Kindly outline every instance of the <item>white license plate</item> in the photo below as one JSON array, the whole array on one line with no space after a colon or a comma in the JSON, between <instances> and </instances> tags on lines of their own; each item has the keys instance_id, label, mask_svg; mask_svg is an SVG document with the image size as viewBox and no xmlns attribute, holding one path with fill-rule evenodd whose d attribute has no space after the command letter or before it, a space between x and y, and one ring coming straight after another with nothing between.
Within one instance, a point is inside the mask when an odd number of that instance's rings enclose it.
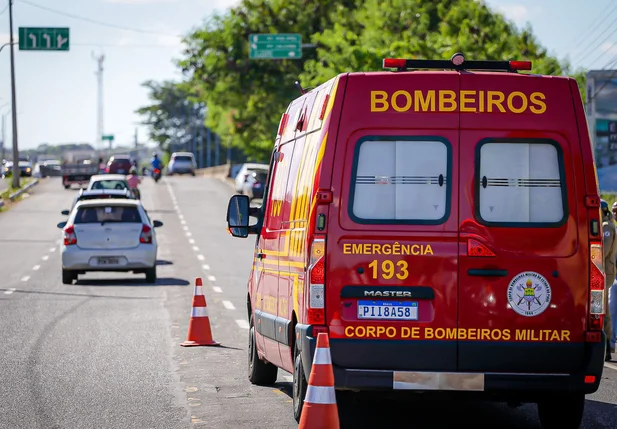
<instances>
[{"instance_id":1,"label":"white license plate","mask_svg":"<svg viewBox=\"0 0 617 429\"><path fill-rule=\"evenodd\" d=\"M100 257L97 259L98 265L115 265L119 264L119 258L113 257Z\"/></svg>"},{"instance_id":2,"label":"white license plate","mask_svg":"<svg viewBox=\"0 0 617 429\"><path fill-rule=\"evenodd\" d=\"M117 170L118 174L124 174L125 172L125 170L123 169L119 169Z\"/></svg>"},{"instance_id":3,"label":"white license plate","mask_svg":"<svg viewBox=\"0 0 617 429\"><path fill-rule=\"evenodd\" d=\"M396 302L388 301L358 301L358 319L369 319L392 320L418 320L418 303L409 301Z\"/></svg>"}]
</instances>

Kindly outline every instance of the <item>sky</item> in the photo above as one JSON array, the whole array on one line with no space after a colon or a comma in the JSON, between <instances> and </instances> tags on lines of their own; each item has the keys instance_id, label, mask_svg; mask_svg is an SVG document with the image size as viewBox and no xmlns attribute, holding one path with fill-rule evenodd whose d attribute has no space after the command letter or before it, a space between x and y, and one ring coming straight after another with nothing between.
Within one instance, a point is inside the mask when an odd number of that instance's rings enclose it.
<instances>
[{"instance_id":1,"label":"sky","mask_svg":"<svg viewBox=\"0 0 617 429\"><path fill-rule=\"evenodd\" d=\"M83 142L94 143L97 129L97 81L95 73L97 66L92 54L104 54L104 133L115 135L114 144L133 144L136 128L140 144L148 141L146 128L140 125L140 117L134 110L149 104L148 93L140 84L147 80L179 80L181 76L173 61L181 56L181 36L199 26L214 10L223 11L239 0L14 0L14 33L17 38L18 27L70 27L70 50L66 52L19 51L15 46L16 93L19 147L26 149L35 148L42 143L54 144ZM561 59L569 58L573 65L593 69L602 69L617 53L617 2L611 0L485 0L490 7L501 12L519 27L529 23L541 44ZM9 113L11 96L9 48L5 47L0 53L0 115ZM8 0L0 1L0 45L9 42ZM10 113L6 118L7 147L12 142ZM110 26L98 25L91 21L101 22Z\"/></svg>"}]
</instances>

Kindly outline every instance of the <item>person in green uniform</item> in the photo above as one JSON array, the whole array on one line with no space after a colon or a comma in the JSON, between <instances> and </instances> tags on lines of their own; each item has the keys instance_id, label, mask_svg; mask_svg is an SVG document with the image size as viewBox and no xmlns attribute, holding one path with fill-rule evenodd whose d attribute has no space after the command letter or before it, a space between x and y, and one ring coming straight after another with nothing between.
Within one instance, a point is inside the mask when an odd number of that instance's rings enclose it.
<instances>
[{"instance_id":1,"label":"person in green uniform","mask_svg":"<svg viewBox=\"0 0 617 429\"><path fill-rule=\"evenodd\" d=\"M604 261L604 266L606 279L605 284L605 306L604 329L607 337L606 356L607 361L612 360L610 340L612 336L612 330L611 317L609 309L608 300L610 288L615 280L616 272L617 244L617 231L615 225L613 216L606 201L602 199L601 206L603 221Z\"/></svg>"}]
</instances>

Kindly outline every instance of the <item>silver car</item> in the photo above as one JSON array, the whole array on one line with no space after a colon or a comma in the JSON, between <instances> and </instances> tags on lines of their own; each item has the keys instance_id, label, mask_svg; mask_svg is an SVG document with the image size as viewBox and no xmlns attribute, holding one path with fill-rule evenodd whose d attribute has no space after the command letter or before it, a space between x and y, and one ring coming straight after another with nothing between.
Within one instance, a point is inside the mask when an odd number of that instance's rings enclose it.
<instances>
[{"instance_id":1,"label":"silver car","mask_svg":"<svg viewBox=\"0 0 617 429\"><path fill-rule=\"evenodd\" d=\"M88 272L100 271L145 273L147 283L156 283L157 240L154 229L163 225L160 221L151 221L139 200L103 199L79 201L66 222L60 222L57 226L63 230L63 242L61 247L62 265L62 280L64 284L69 284L78 279L78 275Z\"/></svg>"},{"instance_id":2,"label":"silver car","mask_svg":"<svg viewBox=\"0 0 617 429\"><path fill-rule=\"evenodd\" d=\"M174 152L171 156L169 164L167 168L168 171L168 175L181 174L190 174L195 177L195 171L197 167L195 159L194 154L190 152Z\"/></svg>"}]
</instances>

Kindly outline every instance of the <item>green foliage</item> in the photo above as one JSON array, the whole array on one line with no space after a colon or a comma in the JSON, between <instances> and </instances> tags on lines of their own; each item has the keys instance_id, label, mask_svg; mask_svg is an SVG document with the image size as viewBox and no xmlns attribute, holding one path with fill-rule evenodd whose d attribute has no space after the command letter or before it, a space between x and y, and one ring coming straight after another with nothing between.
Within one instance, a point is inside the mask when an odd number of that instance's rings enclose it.
<instances>
[{"instance_id":1,"label":"green foliage","mask_svg":"<svg viewBox=\"0 0 617 429\"><path fill-rule=\"evenodd\" d=\"M569 64L560 62L538 43L530 27L519 29L500 14L489 9L482 1L472 0L244 0L226 13L214 16L185 38L186 47L178 64L187 79L183 85L146 83L152 94L154 105L139 111L149 117L148 123L153 129L152 138L164 146L170 139L169 115L160 112L169 107L162 94L172 93L182 98L186 92L208 106L207 125L224 139L242 148L252 159L267 160L274 140L280 116L290 101L301 95L293 83L299 78L304 87L313 87L342 72L380 70L383 57L448 58L456 52L462 52L470 59L518 59L534 61L534 73L559 75L574 73L584 98L585 84L583 71L571 71ZM248 36L255 33L300 33L304 43L315 43L317 48L303 49L302 60L249 60Z\"/></svg>"},{"instance_id":2,"label":"green foliage","mask_svg":"<svg viewBox=\"0 0 617 429\"><path fill-rule=\"evenodd\" d=\"M203 126L203 104L197 101L198 96L191 91L191 85L187 83L179 83L168 81L160 82L148 81L141 84L149 90L149 97L153 104L138 109L137 113L145 117L143 123L149 127L149 137L158 144L161 149L169 153L171 143L185 144L192 139L194 126Z\"/></svg>"}]
</instances>

